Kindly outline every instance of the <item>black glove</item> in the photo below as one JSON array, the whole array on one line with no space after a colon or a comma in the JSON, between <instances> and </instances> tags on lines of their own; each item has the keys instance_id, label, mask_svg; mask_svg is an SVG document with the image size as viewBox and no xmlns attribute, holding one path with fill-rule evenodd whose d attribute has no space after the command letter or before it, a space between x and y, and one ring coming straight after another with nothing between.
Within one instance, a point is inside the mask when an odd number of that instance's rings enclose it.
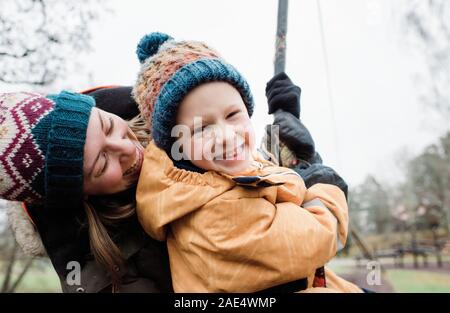
<instances>
[{"instance_id":1,"label":"black glove","mask_svg":"<svg viewBox=\"0 0 450 313\"><path fill-rule=\"evenodd\" d=\"M96 101L96 107L97 107L103 110L117 115L123 119L130 119L139 114L139 109L131 94L133 88L129 87L117 87L108 87L96 89L84 93L94 97Z\"/></svg>"},{"instance_id":2,"label":"black glove","mask_svg":"<svg viewBox=\"0 0 450 313\"><path fill-rule=\"evenodd\" d=\"M331 168L319 163L317 163L305 168L303 167L295 167L293 168L303 179L307 188L313 186L314 184L321 183L334 185L340 188L344 192L346 199L348 194L348 185L336 171Z\"/></svg>"},{"instance_id":3,"label":"black glove","mask_svg":"<svg viewBox=\"0 0 450 313\"><path fill-rule=\"evenodd\" d=\"M280 141L287 145L290 150L294 152L297 158L311 163L315 163L314 158L316 153L315 150L315 144L309 131L301 121L292 114L279 109L275 112L273 125L279 125L279 137Z\"/></svg>"},{"instance_id":4,"label":"black glove","mask_svg":"<svg viewBox=\"0 0 450 313\"><path fill-rule=\"evenodd\" d=\"M298 119L300 116L300 101L301 91L300 87L294 85L286 73L282 72L273 77L267 84L265 92L268 100L269 114L273 114L275 112L279 109L281 109L292 114Z\"/></svg>"}]
</instances>

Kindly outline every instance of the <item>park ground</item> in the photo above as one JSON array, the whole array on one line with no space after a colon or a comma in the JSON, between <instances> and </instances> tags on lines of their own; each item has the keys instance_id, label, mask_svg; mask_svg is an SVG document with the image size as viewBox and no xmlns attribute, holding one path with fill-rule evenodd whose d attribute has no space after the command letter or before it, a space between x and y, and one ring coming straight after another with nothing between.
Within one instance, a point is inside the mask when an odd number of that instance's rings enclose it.
<instances>
[{"instance_id":1,"label":"park ground","mask_svg":"<svg viewBox=\"0 0 450 313\"><path fill-rule=\"evenodd\" d=\"M426 268L421 262L418 268L414 268L412 258L405 258L405 263L403 268L395 267L393 261L387 260L383 260L380 280L380 284L373 284L373 277L371 273L372 268L368 269L365 262L358 263L352 258L334 258L327 266L342 277L362 287L376 292L401 293L450 293L450 256L444 256L442 266L440 269L434 260L430 259ZM48 259L38 259L25 276L16 291L20 293L29 292L35 292L56 293L61 292L59 280ZM16 264L14 274L19 276L20 264ZM0 274L0 282L3 282L3 274ZM0 273L4 272L0 263Z\"/></svg>"},{"instance_id":2,"label":"park ground","mask_svg":"<svg viewBox=\"0 0 450 313\"><path fill-rule=\"evenodd\" d=\"M327 265L340 276L356 284L361 287L377 292L400 293L450 293L450 256L444 256L442 267L438 267L436 260L430 260L425 268L423 263L419 262L419 267L415 269L412 258L405 258L405 263L403 268L395 266L393 260L383 260L381 267L380 284L374 283L373 274L374 267L370 266L368 267L366 262L359 264L352 258L335 258Z\"/></svg>"}]
</instances>

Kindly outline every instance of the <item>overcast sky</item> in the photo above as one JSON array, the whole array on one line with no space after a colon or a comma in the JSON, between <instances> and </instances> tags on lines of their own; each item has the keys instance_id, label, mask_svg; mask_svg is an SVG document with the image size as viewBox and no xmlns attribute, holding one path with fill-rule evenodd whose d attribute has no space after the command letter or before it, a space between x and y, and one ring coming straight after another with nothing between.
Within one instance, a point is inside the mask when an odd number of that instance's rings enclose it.
<instances>
[{"instance_id":1,"label":"overcast sky","mask_svg":"<svg viewBox=\"0 0 450 313\"><path fill-rule=\"evenodd\" d=\"M397 174L394 165L403 146L415 154L427 144L436 140L442 131L442 125L431 121L426 110L417 100L419 96L413 83L414 75L423 72L423 62L419 54L405 44L400 24L399 8L402 1L382 0L322 0L323 23L329 60L332 91L332 106L329 101L316 0L290 0L287 45L287 73L302 89L302 120L309 128L325 163L333 167L352 185L361 182L367 174L372 173L383 179L393 179ZM229 0L225 1L203 0L173 0L155 1L133 0L112 0L109 5L114 13L104 15L99 23L94 25L93 34L94 50L83 63L93 71L92 81L77 82L80 91L95 84L116 84L133 85L139 67L135 52L136 44L144 34L154 31L164 32L177 39L192 39L204 41L220 52L226 60L236 66L249 82L254 94L256 105L253 120L259 139L262 135L263 126L273 120L268 114L264 91L266 82L272 77L277 8L277 0Z\"/></svg>"}]
</instances>

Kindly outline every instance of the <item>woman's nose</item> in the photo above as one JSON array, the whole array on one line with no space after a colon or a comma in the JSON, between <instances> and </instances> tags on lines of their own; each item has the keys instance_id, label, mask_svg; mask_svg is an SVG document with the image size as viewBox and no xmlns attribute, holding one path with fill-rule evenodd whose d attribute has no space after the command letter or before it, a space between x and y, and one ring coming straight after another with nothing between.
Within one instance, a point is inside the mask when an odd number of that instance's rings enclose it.
<instances>
[{"instance_id":1,"label":"woman's nose","mask_svg":"<svg viewBox=\"0 0 450 313\"><path fill-rule=\"evenodd\" d=\"M107 143L107 147L110 152L118 155L121 161L125 161L125 162L131 158L134 159L136 151L136 147L134 143L128 138L110 138Z\"/></svg>"}]
</instances>

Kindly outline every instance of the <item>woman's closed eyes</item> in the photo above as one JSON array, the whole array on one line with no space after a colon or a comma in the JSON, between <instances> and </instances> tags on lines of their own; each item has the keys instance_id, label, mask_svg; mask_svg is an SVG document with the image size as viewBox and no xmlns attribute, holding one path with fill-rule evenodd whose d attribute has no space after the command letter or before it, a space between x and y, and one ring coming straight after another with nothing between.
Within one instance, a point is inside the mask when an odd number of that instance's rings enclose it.
<instances>
[{"instance_id":1,"label":"woman's closed eyes","mask_svg":"<svg viewBox=\"0 0 450 313\"><path fill-rule=\"evenodd\" d=\"M128 125L127 122L114 115L97 108L93 108L94 114L91 114L86 135L86 140L84 152L84 184L83 188L87 194L93 195L108 194L124 190L131 184L137 181L141 164L136 165L137 161L142 159L140 156L144 149ZM129 171L133 175L123 175Z\"/></svg>"},{"instance_id":2,"label":"woman's closed eyes","mask_svg":"<svg viewBox=\"0 0 450 313\"><path fill-rule=\"evenodd\" d=\"M100 152L95 165L98 166L99 161L103 161L99 164L104 164L97 171L95 175L93 176L96 178L100 177L106 170L108 165L108 155L106 151L100 151ZM114 127L114 120L110 115L108 118L108 125L106 129L105 129L104 125L106 124L103 120L99 112L100 123L101 121L102 129L107 137L108 136L113 133Z\"/></svg>"},{"instance_id":3,"label":"woman's closed eyes","mask_svg":"<svg viewBox=\"0 0 450 313\"><path fill-rule=\"evenodd\" d=\"M94 176L96 178L100 177L101 176L105 173L108 168L109 160L108 152L106 151L101 151L97 160L96 164L99 168ZM108 118L108 125L106 129L104 131L106 136L111 136L109 135L113 134L115 125L114 120L110 115ZM126 139L127 137L131 139L133 136L132 131L128 128L125 132L121 137L121 139ZM102 125L107 123L103 123L103 118L102 121Z\"/></svg>"},{"instance_id":4,"label":"woman's closed eyes","mask_svg":"<svg viewBox=\"0 0 450 313\"><path fill-rule=\"evenodd\" d=\"M106 133L107 136L111 134L114 128L114 119L113 121L112 117L109 117L109 127L107 132Z\"/></svg>"}]
</instances>

